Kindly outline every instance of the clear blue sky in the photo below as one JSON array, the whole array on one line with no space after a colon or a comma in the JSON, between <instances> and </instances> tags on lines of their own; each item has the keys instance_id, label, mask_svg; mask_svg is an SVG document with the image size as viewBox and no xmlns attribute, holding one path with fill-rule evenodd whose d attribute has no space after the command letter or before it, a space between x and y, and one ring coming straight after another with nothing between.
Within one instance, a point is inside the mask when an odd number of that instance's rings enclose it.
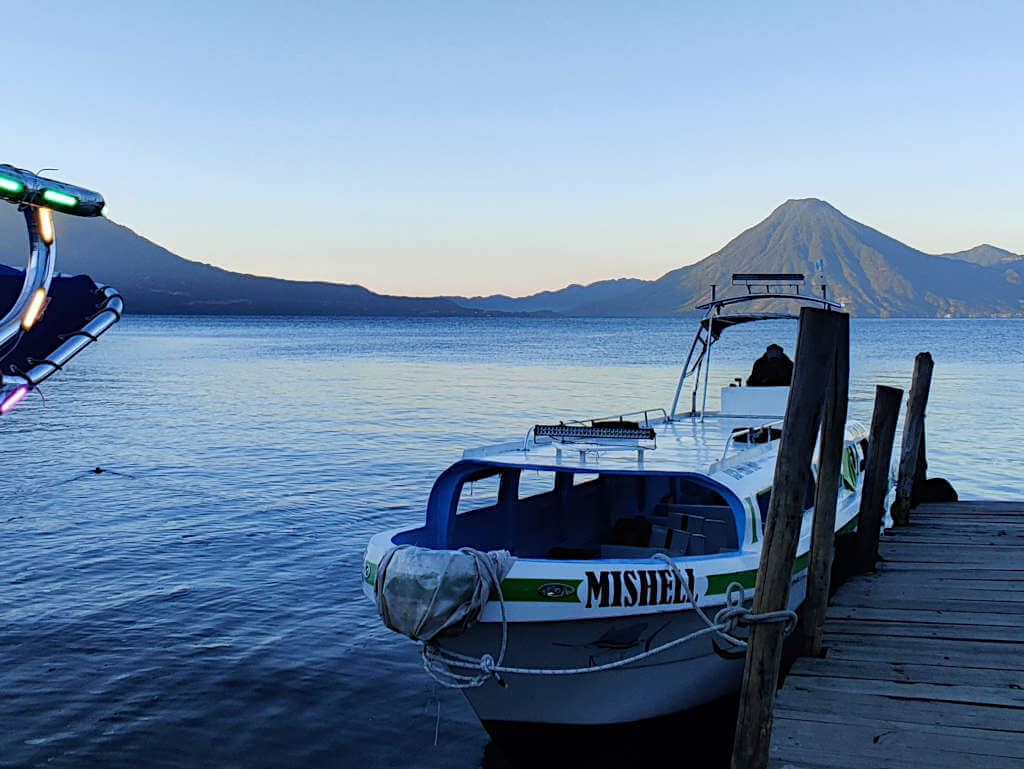
<instances>
[{"instance_id":1,"label":"clear blue sky","mask_svg":"<svg viewBox=\"0 0 1024 769\"><path fill-rule=\"evenodd\" d=\"M624 275L651 278L706 256L789 197L822 197L854 217L928 252L958 250L986 242L1024 253L1024 5L1017 3L740 3L372 2L66 2L4 3L3 161L29 168L57 166L61 177L105 193L114 219L185 257L252 273L359 283L388 294L522 293Z\"/></svg>"}]
</instances>

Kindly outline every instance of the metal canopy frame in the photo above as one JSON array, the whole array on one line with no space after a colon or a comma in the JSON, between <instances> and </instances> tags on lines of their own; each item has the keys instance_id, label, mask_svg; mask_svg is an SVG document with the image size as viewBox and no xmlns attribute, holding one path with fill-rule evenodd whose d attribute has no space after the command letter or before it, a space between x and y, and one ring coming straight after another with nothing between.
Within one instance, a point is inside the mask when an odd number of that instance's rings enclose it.
<instances>
[{"instance_id":1,"label":"metal canopy frame","mask_svg":"<svg viewBox=\"0 0 1024 769\"><path fill-rule=\"evenodd\" d=\"M0 319L0 351L13 348L23 333L30 329L44 311L54 273L56 258L56 242L52 216L53 209L76 216L93 217L102 215L105 207L104 199L99 193L38 175L7 164L0 164L0 199L18 206L24 217L28 233L29 247L22 287L13 305ZM0 395L4 396L0 414L4 413L27 392L58 371L72 358L120 319L124 300L114 288L97 284L97 291L103 303L81 328L66 335L60 345L43 360L33 360L30 370L0 374ZM6 391L11 387L15 388L10 403Z\"/></svg>"},{"instance_id":2,"label":"metal canopy frame","mask_svg":"<svg viewBox=\"0 0 1024 769\"><path fill-rule=\"evenodd\" d=\"M821 284L822 296L800 293L800 287L805 279L804 274L738 273L732 276L732 286L743 285L747 292L731 296L717 297L717 285L711 285L711 300L696 305L696 309L705 311L699 322L698 329L683 365L668 418L675 419L684 382L692 376L694 381L689 416L698 415L702 422L706 411L712 347L726 328L743 323L782 319L797 320L797 315L786 313L754 313L732 314L722 313L725 308L766 300L780 300L837 311L843 308L841 304L828 298L826 284ZM698 395L702 391L699 413L697 407Z\"/></svg>"}]
</instances>

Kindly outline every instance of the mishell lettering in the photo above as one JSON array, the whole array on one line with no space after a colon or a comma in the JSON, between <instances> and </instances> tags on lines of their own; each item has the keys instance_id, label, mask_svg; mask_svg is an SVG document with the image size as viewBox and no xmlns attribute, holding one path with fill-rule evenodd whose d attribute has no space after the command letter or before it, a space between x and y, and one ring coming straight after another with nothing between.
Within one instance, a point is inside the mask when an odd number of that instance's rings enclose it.
<instances>
[{"instance_id":1,"label":"mishell lettering","mask_svg":"<svg viewBox=\"0 0 1024 769\"><path fill-rule=\"evenodd\" d=\"M687 592L677 578L675 571L668 569L653 569L649 570L605 570L598 572L586 571L586 608L602 608L685 604L689 602ZM693 569L685 569L687 586L697 600Z\"/></svg>"}]
</instances>

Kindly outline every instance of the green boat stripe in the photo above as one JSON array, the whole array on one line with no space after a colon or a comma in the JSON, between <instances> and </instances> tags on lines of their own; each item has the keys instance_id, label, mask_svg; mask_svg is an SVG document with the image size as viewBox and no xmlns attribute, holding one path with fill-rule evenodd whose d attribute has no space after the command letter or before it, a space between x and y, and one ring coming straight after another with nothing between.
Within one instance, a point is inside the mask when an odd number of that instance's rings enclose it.
<instances>
[{"instance_id":1,"label":"green boat stripe","mask_svg":"<svg viewBox=\"0 0 1024 769\"><path fill-rule=\"evenodd\" d=\"M501 584L502 593L505 600L513 602L577 603L581 602L576 591L583 579L549 579L527 578L505 578ZM542 595L539 591L540 586L554 584L564 585L572 589L566 595L558 597L550 597ZM497 591L492 590L488 600L496 601L498 598Z\"/></svg>"},{"instance_id":2,"label":"green boat stripe","mask_svg":"<svg viewBox=\"0 0 1024 769\"><path fill-rule=\"evenodd\" d=\"M757 518L757 514L755 506L756 502L752 498L748 497L745 502L750 512L752 538L751 542L755 543L759 541Z\"/></svg>"},{"instance_id":3,"label":"green boat stripe","mask_svg":"<svg viewBox=\"0 0 1024 769\"><path fill-rule=\"evenodd\" d=\"M578 578L506 578L501 584L504 600L510 602L581 603L576 590L583 580ZM753 589L756 584L757 569L751 569L734 572L707 575L708 583L707 595L720 595L725 593L730 583L737 582L745 589ZM570 588L566 595L558 597L543 596L539 591L540 586L549 584L561 584ZM796 558L792 572L796 574L806 569L809 562L809 551ZM365 569L365 581L371 585L375 583L377 564L367 562ZM853 530L856 525L856 517L841 528L838 533L843 534ZM497 591L492 591L488 599L495 602L498 598Z\"/></svg>"},{"instance_id":4,"label":"green boat stripe","mask_svg":"<svg viewBox=\"0 0 1024 769\"><path fill-rule=\"evenodd\" d=\"M757 569L751 569L731 573L708 575L708 595L716 595L725 593L730 583L737 582L745 589L754 589L756 582ZM797 557L794 563L792 573L796 574L806 569L809 562L809 552Z\"/></svg>"},{"instance_id":5,"label":"green boat stripe","mask_svg":"<svg viewBox=\"0 0 1024 769\"><path fill-rule=\"evenodd\" d=\"M851 532L855 529L857 524L858 516L855 516L840 529L837 532L839 535L846 534Z\"/></svg>"}]
</instances>

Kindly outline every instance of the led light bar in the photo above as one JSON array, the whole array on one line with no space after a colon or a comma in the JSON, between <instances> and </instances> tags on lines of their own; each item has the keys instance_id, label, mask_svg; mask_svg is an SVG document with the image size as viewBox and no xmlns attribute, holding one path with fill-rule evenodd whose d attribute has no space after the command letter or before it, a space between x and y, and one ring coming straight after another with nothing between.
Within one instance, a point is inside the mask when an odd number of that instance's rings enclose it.
<instances>
[{"instance_id":1,"label":"led light bar","mask_svg":"<svg viewBox=\"0 0 1024 769\"><path fill-rule=\"evenodd\" d=\"M9 395L0 402L0 415L5 414L15 407L25 396L29 389L27 385L22 385L13 390Z\"/></svg>"},{"instance_id":2,"label":"led light bar","mask_svg":"<svg viewBox=\"0 0 1024 769\"><path fill-rule=\"evenodd\" d=\"M736 273L732 275L733 285L748 283L789 283L798 282L802 283L805 279L805 275L800 273Z\"/></svg>"},{"instance_id":3,"label":"led light bar","mask_svg":"<svg viewBox=\"0 0 1024 769\"><path fill-rule=\"evenodd\" d=\"M20 168L5 164L0 164L0 198L12 203L52 208L62 212L87 217L101 216L105 205L103 198L99 193L52 179L42 177Z\"/></svg>"},{"instance_id":4,"label":"led light bar","mask_svg":"<svg viewBox=\"0 0 1024 769\"><path fill-rule=\"evenodd\" d=\"M24 184L17 180L4 176L0 176L0 191L6 192L15 195L20 194L24 188Z\"/></svg>"},{"instance_id":5,"label":"led light bar","mask_svg":"<svg viewBox=\"0 0 1024 769\"><path fill-rule=\"evenodd\" d=\"M76 206L79 200L73 195L67 194L51 189L43 189L42 196L46 202L68 208Z\"/></svg>"},{"instance_id":6,"label":"led light bar","mask_svg":"<svg viewBox=\"0 0 1024 769\"><path fill-rule=\"evenodd\" d=\"M534 437L548 437L554 440L570 442L578 442L610 439L635 441L640 440L653 440L656 434L654 428L631 425L615 426L604 425L598 426L572 425L545 425L537 424L534 429Z\"/></svg>"},{"instance_id":7,"label":"led light bar","mask_svg":"<svg viewBox=\"0 0 1024 769\"><path fill-rule=\"evenodd\" d=\"M27 331L31 329L41 314L47 299L47 294L46 290L42 288L37 288L22 319L21 326L23 330Z\"/></svg>"}]
</instances>

